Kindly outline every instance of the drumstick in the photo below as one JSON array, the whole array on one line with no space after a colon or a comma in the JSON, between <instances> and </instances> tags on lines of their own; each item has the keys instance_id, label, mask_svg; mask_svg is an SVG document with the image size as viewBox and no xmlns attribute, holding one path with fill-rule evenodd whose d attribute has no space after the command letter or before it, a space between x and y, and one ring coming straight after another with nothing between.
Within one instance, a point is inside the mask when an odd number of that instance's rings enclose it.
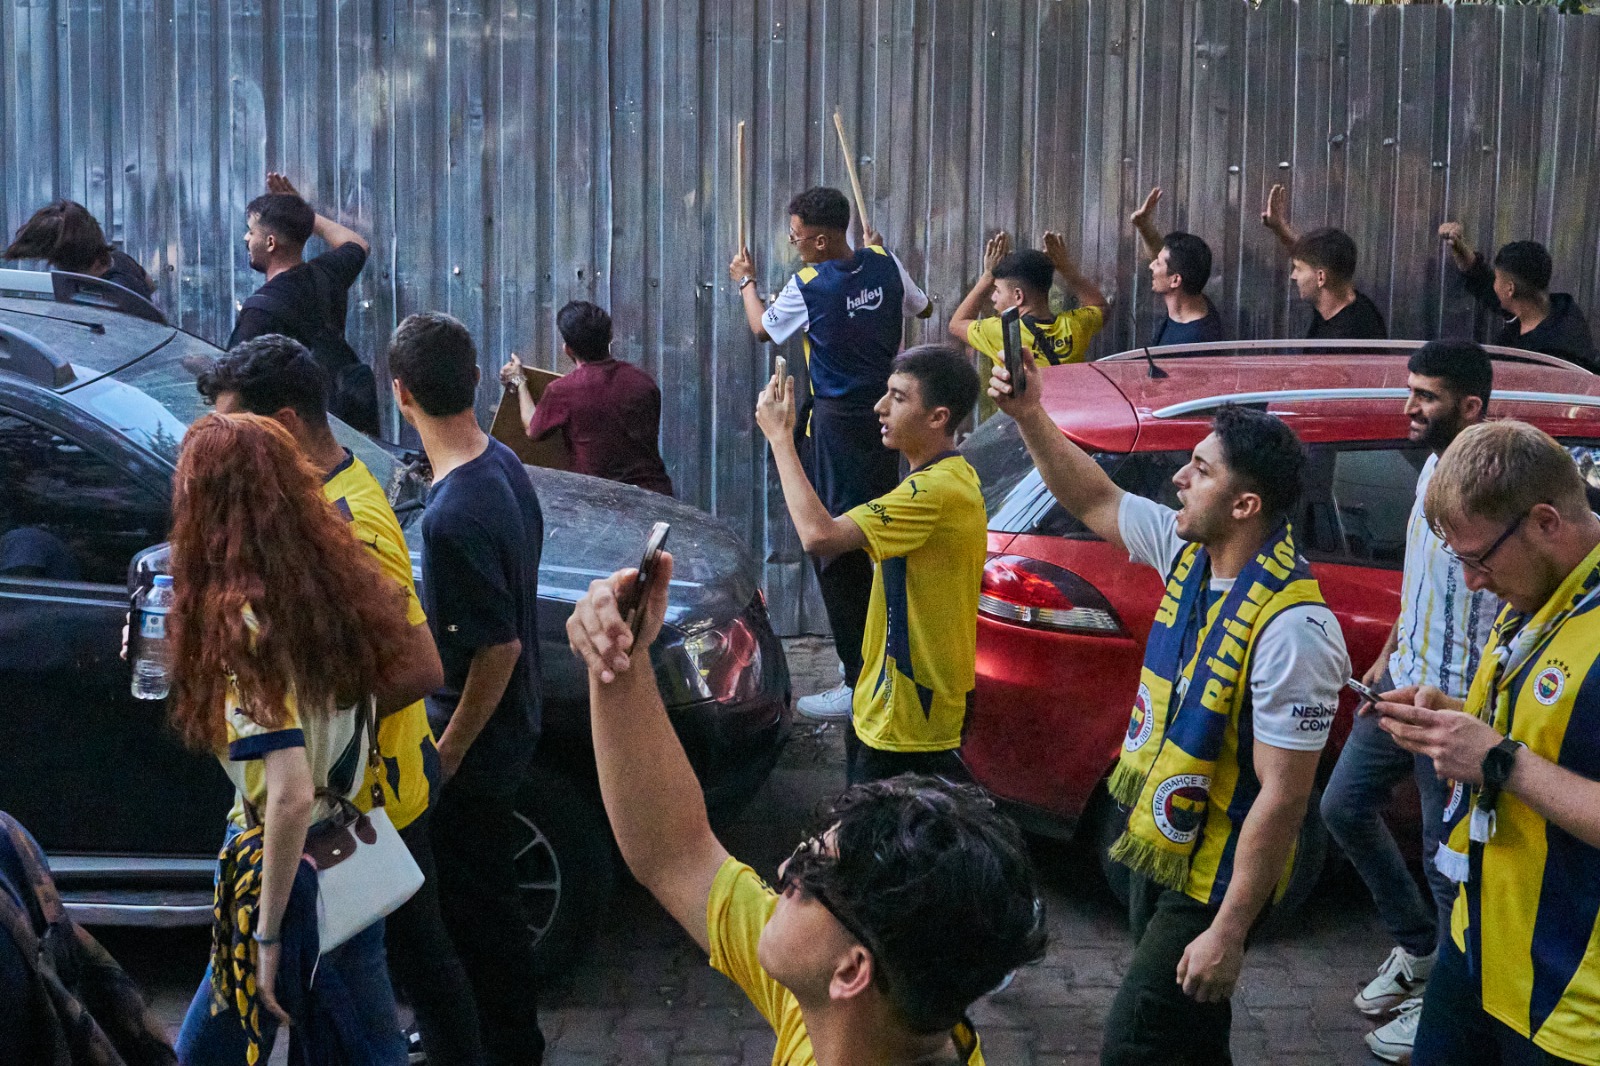
<instances>
[{"instance_id":1,"label":"drumstick","mask_svg":"<svg viewBox=\"0 0 1600 1066\"><path fill-rule=\"evenodd\" d=\"M746 124L744 120L740 120L737 124L736 136L735 191L737 206L737 226L738 246L741 251L747 244L745 209L744 178L746 165L745 130Z\"/></svg>"},{"instance_id":2,"label":"drumstick","mask_svg":"<svg viewBox=\"0 0 1600 1066\"><path fill-rule=\"evenodd\" d=\"M850 147L839 110L834 111L834 122L851 183L864 241L867 232L870 228L860 181L856 166L855 159Z\"/></svg>"}]
</instances>

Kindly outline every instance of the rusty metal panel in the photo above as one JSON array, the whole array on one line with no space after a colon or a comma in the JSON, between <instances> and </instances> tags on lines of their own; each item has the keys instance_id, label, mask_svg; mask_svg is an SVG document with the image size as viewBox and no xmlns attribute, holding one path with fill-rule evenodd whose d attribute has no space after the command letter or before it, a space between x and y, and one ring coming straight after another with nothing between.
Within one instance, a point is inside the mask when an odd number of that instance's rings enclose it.
<instances>
[{"instance_id":1,"label":"rusty metal panel","mask_svg":"<svg viewBox=\"0 0 1600 1066\"><path fill-rule=\"evenodd\" d=\"M751 412L772 356L750 339L726 266L734 249L733 126L748 122L748 223L762 291L776 292L792 269L783 208L794 193L817 182L849 188L831 117L837 107L847 123L873 222L936 301L934 318L906 324L907 343L943 339L949 315L980 272L984 238L1003 227L1026 246L1056 228L1114 303L1095 353L1111 353L1144 338L1160 309L1149 293L1147 257L1126 219L1153 184L1165 188L1157 226L1200 233L1214 248L1213 299L1238 337L1295 334L1307 320L1287 281L1288 259L1258 219L1269 186L1287 183L1294 226L1342 225L1360 245L1358 284L1381 304L1397 336L1465 335L1488 324L1463 294L1434 232L1455 217L1481 250L1530 236L1551 244L1557 285L1591 308L1600 298L1600 212L1585 196L1600 128L1600 19L1511 6L1353 6L1337 0L598 0L0 0L0 221L9 231L53 197L80 199L158 281L160 302L187 330L224 342L239 304L259 284L242 251L243 210L270 168L285 170L317 205L371 236L375 252L351 299L350 338L384 376L386 337L404 314L437 307L463 318L480 342L485 417L498 400L492 376L513 350L536 367L564 368L554 314L569 298L595 299L614 311L617 354L652 371L664 386L663 453L683 497L722 516L762 552L774 618L784 632L819 631L826 623Z\"/></svg>"}]
</instances>

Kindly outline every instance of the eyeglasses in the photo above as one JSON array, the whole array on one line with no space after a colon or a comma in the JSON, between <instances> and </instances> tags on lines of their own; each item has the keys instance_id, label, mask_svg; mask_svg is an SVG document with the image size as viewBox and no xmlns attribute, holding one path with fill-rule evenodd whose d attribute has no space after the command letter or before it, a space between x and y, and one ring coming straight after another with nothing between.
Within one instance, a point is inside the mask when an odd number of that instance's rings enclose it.
<instances>
[{"instance_id":1,"label":"eyeglasses","mask_svg":"<svg viewBox=\"0 0 1600 1066\"><path fill-rule=\"evenodd\" d=\"M1446 541L1443 546L1446 553L1459 562L1466 568L1485 575L1493 573L1487 562L1515 533L1531 512L1531 508L1519 515L1511 522L1500 536L1484 551L1476 555L1464 555L1456 551Z\"/></svg>"},{"instance_id":2,"label":"eyeglasses","mask_svg":"<svg viewBox=\"0 0 1600 1066\"><path fill-rule=\"evenodd\" d=\"M843 909L830 899L828 893L818 884L824 873L836 863L836 857L827 853L821 837L810 837L802 841L780 867L776 887L779 894L785 894L791 889L796 889L815 899L859 942L871 952L877 962L875 968L880 981L888 981L882 962L882 957L875 940Z\"/></svg>"},{"instance_id":3,"label":"eyeglasses","mask_svg":"<svg viewBox=\"0 0 1600 1066\"><path fill-rule=\"evenodd\" d=\"M797 245L807 241L819 239L825 236L824 234L817 234L807 235L797 234L791 230L788 235L788 241L790 245Z\"/></svg>"}]
</instances>

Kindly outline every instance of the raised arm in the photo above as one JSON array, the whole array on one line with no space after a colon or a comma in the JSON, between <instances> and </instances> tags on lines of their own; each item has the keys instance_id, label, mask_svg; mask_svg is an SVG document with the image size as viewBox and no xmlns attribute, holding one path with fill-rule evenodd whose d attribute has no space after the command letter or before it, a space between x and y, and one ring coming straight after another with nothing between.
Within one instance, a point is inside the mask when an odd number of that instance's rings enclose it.
<instances>
[{"instance_id":1,"label":"raised arm","mask_svg":"<svg viewBox=\"0 0 1600 1066\"><path fill-rule=\"evenodd\" d=\"M1043 249L1081 306L1086 307L1098 307L1104 312L1109 305L1102 291L1094 281L1080 271L1068 253L1064 239L1060 233L1048 230L1042 237Z\"/></svg>"},{"instance_id":2,"label":"raised arm","mask_svg":"<svg viewBox=\"0 0 1600 1066\"><path fill-rule=\"evenodd\" d=\"M749 328L758 341L771 341L763 322L764 308L756 286L753 258L748 246L742 246L731 261L729 271L730 277L739 288L739 294Z\"/></svg>"},{"instance_id":3,"label":"raised arm","mask_svg":"<svg viewBox=\"0 0 1600 1066\"><path fill-rule=\"evenodd\" d=\"M970 327L980 318L984 302L988 298L994 284L993 269L1010 250L1010 240L1006 231L1000 231L986 242L983 258L983 272L954 312L948 326L949 334L961 344L967 344Z\"/></svg>"},{"instance_id":4,"label":"raised arm","mask_svg":"<svg viewBox=\"0 0 1600 1066\"><path fill-rule=\"evenodd\" d=\"M370 253L370 242L356 231L318 212L315 216L313 235L323 239L331 250L348 243L354 243ZM286 176L276 172L269 172L267 179L267 188L270 193L280 193L298 196L300 195Z\"/></svg>"},{"instance_id":5,"label":"raised arm","mask_svg":"<svg viewBox=\"0 0 1600 1066\"><path fill-rule=\"evenodd\" d=\"M1120 531L1119 514L1125 490L1118 487L1091 456L1065 436L1041 406L1039 377L1029 352L1022 368L1024 388L1020 397L1014 396L1005 366L998 366L993 369L989 393L1001 410L1016 421L1025 444L1047 487L1064 508L1098 536L1121 550L1127 550Z\"/></svg>"},{"instance_id":6,"label":"raised arm","mask_svg":"<svg viewBox=\"0 0 1600 1066\"><path fill-rule=\"evenodd\" d=\"M807 477L800 460L794 439L796 419L793 377L786 378L781 390L775 374L758 398L756 421L769 443L779 475L784 499L805 551L814 556L829 557L867 546L866 536L849 516L832 516Z\"/></svg>"},{"instance_id":7,"label":"raised arm","mask_svg":"<svg viewBox=\"0 0 1600 1066\"><path fill-rule=\"evenodd\" d=\"M1159 255L1163 246L1162 235L1153 221L1153 213L1163 194L1161 187L1153 187L1142 204L1131 216L1129 220L1139 234L1148 253L1152 259Z\"/></svg>"},{"instance_id":8,"label":"raised arm","mask_svg":"<svg viewBox=\"0 0 1600 1066\"><path fill-rule=\"evenodd\" d=\"M1299 241L1299 235L1290 225L1287 219L1287 191L1284 185L1277 183L1272 186L1269 192L1266 206L1261 217L1264 226L1275 235L1285 249L1290 249Z\"/></svg>"},{"instance_id":9,"label":"raised arm","mask_svg":"<svg viewBox=\"0 0 1600 1066\"><path fill-rule=\"evenodd\" d=\"M602 799L615 836L628 868L703 949L709 951L706 911L712 885L728 854L712 832L699 783L668 718L656 688L648 648L661 628L672 570L671 556L664 554L636 644L617 604L618 595L631 589L637 575L631 568L594 582L567 622L569 642L588 668L591 727Z\"/></svg>"}]
</instances>

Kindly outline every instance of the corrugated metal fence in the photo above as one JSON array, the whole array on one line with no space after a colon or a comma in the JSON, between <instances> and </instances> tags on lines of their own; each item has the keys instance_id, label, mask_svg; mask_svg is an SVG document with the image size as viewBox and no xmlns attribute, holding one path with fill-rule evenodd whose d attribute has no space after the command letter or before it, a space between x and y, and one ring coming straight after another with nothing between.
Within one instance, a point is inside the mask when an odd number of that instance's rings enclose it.
<instances>
[{"instance_id":1,"label":"corrugated metal fence","mask_svg":"<svg viewBox=\"0 0 1600 1066\"><path fill-rule=\"evenodd\" d=\"M725 268L734 244L732 125L749 121L751 223L762 288L776 291L789 267L783 206L794 191L814 183L846 184L830 114L840 106L854 138L874 222L938 302L934 321L909 325L908 340L934 339L978 270L983 237L1002 226L1035 241L1043 228L1061 229L1114 302L1100 352L1129 346L1154 316L1128 215L1153 183L1166 187L1159 225L1201 233L1217 254L1211 293L1239 337L1298 331L1304 311L1290 306L1285 261L1257 218L1270 184L1289 183L1294 223L1343 225L1362 248L1359 282L1385 309L1397 337L1468 331L1473 315L1440 256L1436 224L1457 217L1480 246L1531 236L1549 243L1558 287L1595 307L1600 204L1592 195L1600 76L1600 19L1511 7L1364 7L1309 0L915 0L5 0L0 6L0 218L9 230L54 196L82 200L160 281L159 301L190 331L224 340L237 304L257 285L242 251L243 209L270 167L287 171L317 205L373 235L374 255L351 305L353 343L382 362L382 339L406 312L441 307L466 320L480 340L486 378L513 349L538 366L558 365L553 313L568 298L594 298L614 311L620 354L658 375L666 398L662 446L681 495L722 516L767 553L770 596L784 631L824 626L749 412L768 361L749 338Z\"/></svg>"}]
</instances>

